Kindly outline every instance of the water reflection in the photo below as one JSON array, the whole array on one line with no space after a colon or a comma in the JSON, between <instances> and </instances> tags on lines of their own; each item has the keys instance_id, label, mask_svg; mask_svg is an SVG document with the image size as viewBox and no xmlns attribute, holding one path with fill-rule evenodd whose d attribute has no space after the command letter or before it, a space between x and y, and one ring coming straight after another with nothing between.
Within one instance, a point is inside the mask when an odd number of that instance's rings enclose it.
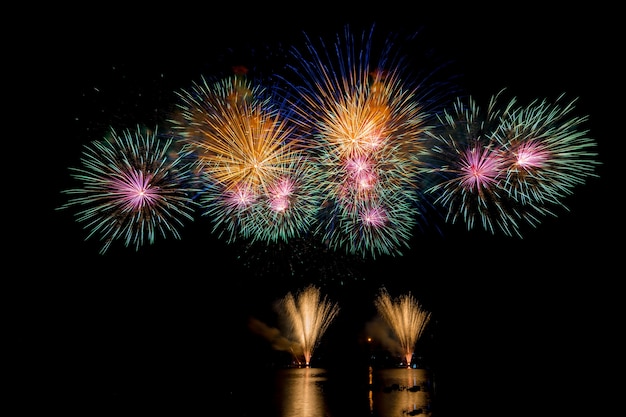
<instances>
[{"instance_id":1,"label":"water reflection","mask_svg":"<svg viewBox=\"0 0 626 417\"><path fill-rule=\"evenodd\" d=\"M276 396L278 403L278 408L281 412L281 417L315 417L328 415L326 404L323 395L323 384L327 379L325 370L313 368L296 368L277 371L276 380Z\"/></svg>"},{"instance_id":2,"label":"water reflection","mask_svg":"<svg viewBox=\"0 0 626 417\"><path fill-rule=\"evenodd\" d=\"M358 415L374 417L433 416L432 410L433 388L427 370L409 368L369 370L368 381L358 381L364 374L354 375L353 379L349 376L340 376L320 368L294 368L277 370L274 377L273 407L277 417L311 417L316 416L343 417L348 410L353 415Z\"/></svg>"},{"instance_id":3,"label":"water reflection","mask_svg":"<svg viewBox=\"0 0 626 417\"><path fill-rule=\"evenodd\" d=\"M409 415L415 415L432 416L432 385L429 379L427 371L422 369L404 368L402 369L386 369L374 371L370 370L372 381L370 388L371 410L373 416L387 417Z\"/></svg>"}]
</instances>

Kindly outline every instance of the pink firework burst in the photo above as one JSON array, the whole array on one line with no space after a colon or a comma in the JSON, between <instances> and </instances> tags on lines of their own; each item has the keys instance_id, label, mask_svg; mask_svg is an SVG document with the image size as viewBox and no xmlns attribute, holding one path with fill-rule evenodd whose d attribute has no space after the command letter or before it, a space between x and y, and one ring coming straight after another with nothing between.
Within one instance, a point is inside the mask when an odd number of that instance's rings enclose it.
<instances>
[{"instance_id":1,"label":"pink firework burst","mask_svg":"<svg viewBox=\"0 0 626 417\"><path fill-rule=\"evenodd\" d=\"M515 159L515 163L518 167L527 171L534 169L538 169L544 166L545 162L550 158L550 153L543 148L538 141L531 141L519 144L516 149L512 150Z\"/></svg>"},{"instance_id":2,"label":"pink firework burst","mask_svg":"<svg viewBox=\"0 0 626 417\"><path fill-rule=\"evenodd\" d=\"M459 180L463 187L478 193L482 189L493 187L497 185L497 180L502 170L501 165L501 160L495 152L487 148L481 148L476 146L466 150L463 154L463 158L460 163L460 173Z\"/></svg>"},{"instance_id":3,"label":"pink firework burst","mask_svg":"<svg viewBox=\"0 0 626 417\"><path fill-rule=\"evenodd\" d=\"M270 185L268 191L270 202L270 206L274 211L281 212L285 211L289 207L290 199L296 188L293 179L285 177L280 179L275 183Z\"/></svg>"},{"instance_id":4,"label":"pink firework burst","mask_svg":"<svg viewBox=\"0 0 626 417\"><path fill-rule=\"evenodd\" d=\"M361 219L364 224L368 226L375 227L383 227L388 223L388 218L386 212L383 207L378 206L373 207L369 207L363 210L360 214Z\"/></svg>"},{"instance_id":5,"label":"pink firework burst","mask_svg":"<svg viewBox=\"0 0 626 417\"><path fill-rule=\"evenodd\" d=\"M537 210L554 215L550 207L555 206L565 207L565 197L573 193L574 187L585 184L587 178L596 177L595 168L599 163L596 159L597 155L595 151L596 143L580 126L587 121L587 117L576 117L572 115L575 101L564 103L562 95L553 102L535 100L527 106L518 105L513 98L507 107L509 111L502 119L501 128L497 136L501 146L511 157L511 162L507 168L506 179L503 187L511 197L520 203L529 206L534 206Z\"/></svg>"},{"instance_id":6,"label":"pink firework burst","mask_svg":"<svg viewBox=\"0 0 626 417\"><path fill-rule=\"evenodd\" d=\"M157 205L159 199L163 197L159 192L158 188L152 185L154 175L135 170L134 169L129 172L120 173L120 176L111 180L109 187L111 195L119 195L120 205L120 209L130 211L141 210L145 207L153 207Z\"/></svg>"},{"instance_id":7,"label":"pink firework burst","mask_svg":"<svg viewBox=\"0 0 626 417\"><path fill-rule=\"evenodd\" d=\"M351 184L353 184L356 189L361 190L368 190L373 188L376 182L377 178L375 164L371 157L363 154L358 154L347 159L344 165L346 172Z\"/></svg>"},{"instance_id":8,"label":"pink firework burst","mask_svg":"<svg viewBox=\"0 0 626 417\"><path fill-rule=\"evenodd\" d=\"M250 185L246 184L237 184L231 189L224 191L224 200L228 206L235 209L244 209L249 207L256 202L257 198L256 194Z\"/></svg>"}]
</instances>

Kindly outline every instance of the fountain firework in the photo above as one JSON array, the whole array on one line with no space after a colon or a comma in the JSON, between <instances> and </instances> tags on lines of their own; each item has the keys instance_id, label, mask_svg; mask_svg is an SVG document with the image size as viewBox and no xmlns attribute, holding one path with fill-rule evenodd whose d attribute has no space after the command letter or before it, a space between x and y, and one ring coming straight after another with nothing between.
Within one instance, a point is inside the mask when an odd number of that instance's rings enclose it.
<instances>
[{"instance_id":1,"label":"fountain firework","mask_svg":"<svg viewBox=\"0 0 626 417\"><path fill-rule=\"evenodd\" d=\"M312 355L319 343L321 338L337 315L339 311L338 304L330 302L325 295L323 298L320 291L316 286L309 285L295 296L289 292L284 298L279 301L278 306L286 325L289 336L301 346L305 366L309 367Z\"/></svg>"},{"instance_id":2,"label":"fountain firework","mask_svg":"<svg viewBox=\"0 0 626 417\"><path fill-rule=\"evenodd\" d=\"M383 287L375 300L375 305L379 313L389 326L398 340L405 358L407 367L410 367L415 345L420 338L424 330L430 319L431 313L424 310L415 298L409 293L393 299Z\"/></svg>"}]
</instances>

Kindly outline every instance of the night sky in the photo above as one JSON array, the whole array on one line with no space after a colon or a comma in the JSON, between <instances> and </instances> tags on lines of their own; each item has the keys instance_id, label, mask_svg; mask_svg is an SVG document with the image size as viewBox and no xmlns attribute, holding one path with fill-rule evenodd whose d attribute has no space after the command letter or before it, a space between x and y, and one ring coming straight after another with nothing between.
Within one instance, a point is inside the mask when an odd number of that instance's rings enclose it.
<instances>
[{"instance_id":1,"label":"night sky","mask_svg":"<svg viewBox=\"0 0 626 417\"><path fill-rule=\"evenodd\" d=\"M343 308L320 348L329 366L336 366L358 350L365 326L375 315L373 296L382 285L393 295L411 292L434 315L423 348L440 374L443 410L469 411L461 405L477 401L470 389L479 386L488 393L480 400L485 415L497 415L497 411L529 408L529 414L578 413L592 414L607 404L605 370L612 363L618 308L616 284L623 271L616 266L624 234L614 162L622 149L622 119L613 115L615 91L622 83L615 78L616 43L608 10L545 12L534 8L510 12L433 6L411 11L382 4L345 13L337 10L261 10L260 6L208 14L179 8L138 15L112 10L81 18L56 20L31 51L35 57L41 47L51 58L37 60L40 72L26 85L39 95L26 111L44 126L22 128L38 148L21 159L26 171L45 168L28 187L28 231L16 239L21 265L9 274L17 284L9 319L18 333L11 340L18 350L21 372L15 387L27 395L25 406L36 396L51 406L74 407L77 395L86 404L108 404L135 384L147 387L139 396L149 404L155 392L192 405L207 402L205 373L266 363L274 354L265 342L246 328L250 316L272 323L273 301L310 283L318 286ZM330 39L348 23L357 32L375 23L378 36L391 32L419 32L424 50L416 51L427 66L446 61L462 88L482 103L504 87L523 102L536 98L577 97L576 116L590 115L586 126L598 144L599 178L592 178L565 200L570 210L557 210L558 218L546 218L537 229L525 228L523 240L435 221L414 233L410 248L401 256L366 259L329 251L315 241L295 241L290 247L226 243L211 232L209 219L199 217L182 229L182 240L162 239L137 251L117 244L104 256L96 239L85 241L85 231L74 221L72 211L55 211L67 199L60 191L73 185L67 167L78 166L83 144L103 137L111 126L120 129L163 123L176 101L175 92L206 76L226 74L240 64L257 73L280 72L285 49L302 42L302 32ZM34 155L43 165L26 162Z\"/></svg>"}]
</instances>

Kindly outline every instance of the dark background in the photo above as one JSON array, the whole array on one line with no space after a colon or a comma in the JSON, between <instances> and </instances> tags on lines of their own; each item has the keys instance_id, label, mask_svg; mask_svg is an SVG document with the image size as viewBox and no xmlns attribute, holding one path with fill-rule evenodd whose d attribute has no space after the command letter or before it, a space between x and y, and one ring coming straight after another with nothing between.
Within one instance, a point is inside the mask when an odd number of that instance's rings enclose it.
<instances>
[{"instance_id":1,"label":"dark background","mask_svg":"<svg viewBox=\"0 0 626 417\"><path fill-rule=\"evenodd\" d=\"M39 405L58 410L116 409L124 404L142 405L149 409L184 403L186 407L218 401L229 388L209 389L221 370L265 367L278 357L265 341L247 329L250 316L275 325L272 303L289 292L314 283L343 309L319 348L320 362L332 368L361 369L365 324L375 316L373 297L382 285L393 295L412 292L432 314L432 321L420 348L438 374L440 417L479 408L484 416L526 410L539 415L593 414L609 405L615 385L608 378L621 362L615 354L621 321L618 285L623 272L617 260L623 252L622 208L616 163L622 147L623 119L618 112L622 79L616 59L621 52L614 20L617 11L593 6L576 11L569 6L551 11L525 4L506 11L471 6L431 5L394 6L388 3L339 8L228 4L229 11L173 7L136 13L112 8L89 11L49 10L56 17L39 26L36 38L24 47L24 81L19 117L26 119L17 132L36 148L18 163L28 175L17 197L27 205L15 211L28 217L10 244L8 281L17 284L8 291L11 345L15 347L18 373L14 383L23 406ZM85 234L69 212L54 210L66 201L61 191L71 185L68 167L78 166L83 143L103 137L111 126L118 129L161 122L175 101L174 92L207 75L228 74L234 65L243 65L254 71L279 71L284 49L302 42L302 32L330 40L348 24L357 32L376 24L378 37L388 32L420 32L425 67L443 59L460 77L460 85L481 103L505 87L522 102L537 98L578 97L576 115L590 115L587 127L598 144L599 174L565 200L568 208L519 239L466 230L460 225L441 225L441 233L431 228L416 232L410 249L403 256L364 260L329 252L310 242L298 242L290 247L247 246L244 241L229 245L210 233L210 221L200 218L183 230L183 240L161 240L138 251L116 245L105 255L98 255L98 241L84 241Z\"/></svg>"}]
</instances>

